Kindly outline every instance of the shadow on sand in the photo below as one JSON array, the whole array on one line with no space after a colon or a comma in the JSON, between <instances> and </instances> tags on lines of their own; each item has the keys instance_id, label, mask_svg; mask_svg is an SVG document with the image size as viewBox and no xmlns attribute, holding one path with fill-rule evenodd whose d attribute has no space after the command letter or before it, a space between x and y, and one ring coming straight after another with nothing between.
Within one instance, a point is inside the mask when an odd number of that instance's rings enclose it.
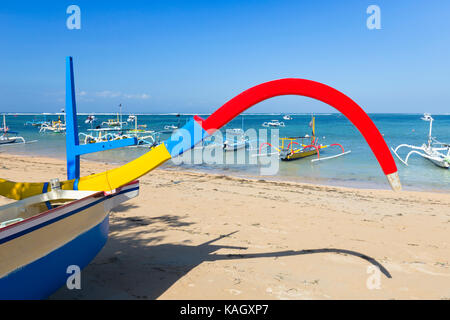
<instances>
[{"instance_id":1,"label":"shadow on sand","mask_svg":"<svg viewBox=\"0 0 450 320\"><path fill-rule=\"evenodd\" d=\"M377 267L388 278L392 277L386 268L373 258L358 252L344 249L332 248L297 250L244 254L219 254L213 253L221 249L229 249L244 250L248 248L213 244L218 241L234 234L238 231L217 237L199 245L189 245L190 240L175 244L157 244L165 238L154 234L173 228L183 228L194 223L182 221L185 217L170 215L165 215L157 217L125 217L121 218L113 217L111 225L108 243L92 263L82 271L82 290L69 290L64 287L51 296L50 299L156 299L181 278L194 268L202 263L223 260L294 256L327 253L345 254L360 258ZM126 205L116 209L122 211L132 208ZM143 226L142 230L133 230ZM122 232L119 237L116 232Z\"/></svg>"}]
</instances>

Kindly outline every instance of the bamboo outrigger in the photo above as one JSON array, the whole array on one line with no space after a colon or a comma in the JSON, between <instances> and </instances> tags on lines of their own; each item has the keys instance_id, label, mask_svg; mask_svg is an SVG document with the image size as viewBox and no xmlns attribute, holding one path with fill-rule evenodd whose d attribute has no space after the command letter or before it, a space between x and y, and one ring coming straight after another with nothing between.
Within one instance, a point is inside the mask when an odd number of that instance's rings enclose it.
<instances>
[{"instance_id":1,"label":"bamboo outrigger","mask_svg":"<svg viewBox=\"0 0 450 320\"><path fill-rule=\"evenodd\" d=\"M263 154L261 149L265 146L269 146L277 151L275 153L279 155L282 161L291 161L315 155L317 155L317 159L313 159L312 162L320 161L334 158L342 156L351 152L352 151L345 151L342 145L337 143L329 145L323 145L318 143L318 139L315 134L315 117L313 116L309 126L312 128L312 136L307 135L295 137L288 137L280 138L281 143L279 148L274 147L271 143L265 143L261 144L258 156L264 156L274 154L274 153ZM335 146L339 146L343 152L332 156L324 157L320 157L320 150Z\"/></svg>"},{"instance_id":2,"label":"bamboo outrigger","mask_svg":"<svg viewBox=\"0 0 450 320\"><path fill-rule=\"evenodd\" d=\"M426 145L425 143L421 146L415 146L407 144L401 144L395 148L391 148L393 152L400 161L408 167L408 160L411 155L416 154L430 161L439 167L447 169L450 168L450 143L444 143L439 141L434 137L432 135L432 125L434 120L430 114L425 113L421 120L430 122L429 129L428 139ZM399 156L398 151L402 148L407 148L411 149L404 159Z\"/></svg>"}]
</instances>

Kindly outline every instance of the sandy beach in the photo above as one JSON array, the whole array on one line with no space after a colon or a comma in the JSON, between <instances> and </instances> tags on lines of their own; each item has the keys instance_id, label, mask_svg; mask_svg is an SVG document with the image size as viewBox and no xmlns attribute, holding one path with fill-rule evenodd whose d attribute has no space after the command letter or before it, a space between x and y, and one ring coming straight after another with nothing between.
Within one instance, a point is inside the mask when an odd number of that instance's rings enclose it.
<instances>
[{"instance_id":1,"label":"sandy beach","mask_svg":"<svg viewBox=\"0 0 450 320\"><path fill-rule=\"evenodd\" d=\"M110 216L110 236L107 244L91 264L82 271L82 290L61 289L49 299L450 299L450 195L445 193L405 192L396 193L386 190L364 190L275 181L254 180L218 175L157 169L140 179L140 196L115 209ZM65 179L65 162L56 159L7 155L2 153L0 157L0 177L17 181L46 181L50 178ZM82 161L82 175L103 171L114 165ZM0 204L6 204L11 200L0 198Z\"/></svg>"}]
</instances>

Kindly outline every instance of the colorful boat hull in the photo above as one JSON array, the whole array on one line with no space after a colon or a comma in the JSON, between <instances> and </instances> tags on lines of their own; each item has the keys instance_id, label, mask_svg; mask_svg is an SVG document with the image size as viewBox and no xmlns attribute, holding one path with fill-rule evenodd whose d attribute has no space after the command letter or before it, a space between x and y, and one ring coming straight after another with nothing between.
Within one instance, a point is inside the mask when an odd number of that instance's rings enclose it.
<instances>
[{"instance_id":1,"label":"colorful boat hull","mask_svg":"<svg viewBox=\"0 0 450 320\"><path fill-rule=\"evenodd\" d=\"M82 269L93 259L106 243L108 237L109 213L115 206L129 199L138 195L138 182L133 182L110 193L100 192L94 192L87 196L49 210L19 222L0 229L0 299L42 299L47 297L65 284L71 273L67 273L69 266L76 266Z\"/></svg>"}]
</instances>

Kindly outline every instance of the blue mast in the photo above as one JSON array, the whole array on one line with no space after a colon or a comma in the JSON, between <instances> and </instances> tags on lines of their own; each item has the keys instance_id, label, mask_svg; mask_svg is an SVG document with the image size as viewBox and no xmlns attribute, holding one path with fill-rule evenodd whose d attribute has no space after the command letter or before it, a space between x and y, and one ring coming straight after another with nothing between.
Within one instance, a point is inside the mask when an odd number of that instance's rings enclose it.
<instances>
[{"instance_id":1,"label":"blue mast","mask_svg":"<svg viewBox=\"0 0 450 320\"><path fill-rule=\"evenodd\" d=\"M75 90L73 64L73 58L69 56L70 57L66 57L66 105L65 109L66 117L66 147L67 169L67 176L69 180L80 178L80 155L85 154L113 149L137 144L137 138L130 138L112 141L95 143L82 145L79 145L78 127L76 107Z\"/></svg>"}]
</instances>

